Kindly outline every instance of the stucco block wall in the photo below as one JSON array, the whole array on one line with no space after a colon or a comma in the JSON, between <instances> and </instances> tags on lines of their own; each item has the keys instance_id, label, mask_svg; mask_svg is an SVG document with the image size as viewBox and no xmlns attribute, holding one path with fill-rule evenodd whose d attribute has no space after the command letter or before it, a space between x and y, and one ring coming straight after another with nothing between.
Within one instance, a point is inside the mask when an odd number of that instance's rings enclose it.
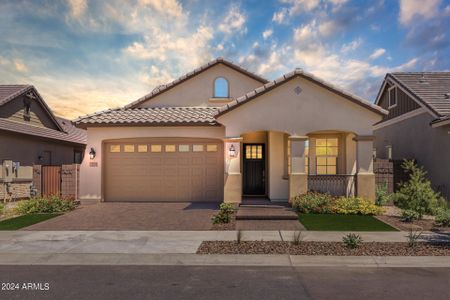
<instances>
[{"instance_id":1,"label":"stucco block wall","mask_svg":"<svg viewBox=\"0 0 450 300\"><path fill-rule=\"evenodd\" d=\"M217 126L212 127L202 126L196 127L103 127L92 127L88 128L88 141L83 162L80 168L80 193L79 198L83 200L102 200L101 190L102 192L102 166L103 142L109 140L133 138L169 137L196 138L203 138L224 139L224 128ZM89 152L92 147L96 152L96 156L94 160L89 159Z\"/></svg>"},{"instance_id":2,"label":"stucco block wall","mask_svg":"<svg viewBox=\"0 0 450 300\"><path fill-rule=\"evenodd\" d=\"M269 157L268 155L269 173L269 198L272 200L282 200L287 201L289 196L289 182L288 178L285 173L285 151L284 142L285 144L284 136L285 134L281 132L274 132L270 131L268 134L268 148Z\"/></svg>"},{"instance_id":3,"label":"stucco block wall","mask_svg":"<svg viewBox=\"0 0 450 300\"><path fill-rule=\"evenodd\" d=\"M434 118L426 112L419 115L379 129L375 130L374 133L377 137L374 144L377 151L377 157L382 158L387 158L386 145L392 145L392 151L393 159L415 158L419 164L423 166L428 173L428 176L434 187L443 192L443 194L450 200L450 134L448 134L450 126L445 127L433 128L429 125Z\"/></svg>"},{"instance_id":4,"label":"stucco block wall","mask_svg":"<svg viewBox=\"0 0 450 300\"><path fill-rule=\"evenodd\" d=\"M213 88L214 80L218 77L223 77L229 81L229 87L230 97L235 98L243 95L252 90L263 85L264 84L235 70L222 64L218 64L205 71L195 76L194 79L188 80L139 105L139 107L156 107L179 106L220 106L224 103L212 103L208 100L213 97Z\"/></svg>"}]
</instances>

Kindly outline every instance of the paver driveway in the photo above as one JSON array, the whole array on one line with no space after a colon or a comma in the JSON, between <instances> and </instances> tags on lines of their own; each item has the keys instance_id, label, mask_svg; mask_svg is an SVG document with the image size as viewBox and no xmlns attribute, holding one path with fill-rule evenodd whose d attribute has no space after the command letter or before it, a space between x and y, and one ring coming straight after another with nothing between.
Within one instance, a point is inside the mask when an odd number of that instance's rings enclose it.
<instances>
[{"instance_id":1,"label":"paver driveway","mask_svg":"<svg viewBox=\"0 0 450 300\"><path fill-rule=\"evenodd\" d=\"M211 220L212 216L217 212L219 203L96 203L98 204L83 205L71 212L44 222L33 225L23 230L210 230L212 225Z\"/></svg>"}]
</instances>

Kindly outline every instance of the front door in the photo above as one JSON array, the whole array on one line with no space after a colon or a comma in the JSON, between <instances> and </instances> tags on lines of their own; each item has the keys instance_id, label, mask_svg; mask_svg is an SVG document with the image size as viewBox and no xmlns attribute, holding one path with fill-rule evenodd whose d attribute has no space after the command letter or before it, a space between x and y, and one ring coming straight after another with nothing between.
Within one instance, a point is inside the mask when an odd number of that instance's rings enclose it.
<instances>
[{"instance_id":1,"label":"front door","mask_svg":"<svg viewBox=\"0 0 450 300\"><path fill-rule=\"evenodd\" d=\"M264 144L244 144L243 173L243 195L265 195L265 153Z\"/></svg>"}]
</instances>

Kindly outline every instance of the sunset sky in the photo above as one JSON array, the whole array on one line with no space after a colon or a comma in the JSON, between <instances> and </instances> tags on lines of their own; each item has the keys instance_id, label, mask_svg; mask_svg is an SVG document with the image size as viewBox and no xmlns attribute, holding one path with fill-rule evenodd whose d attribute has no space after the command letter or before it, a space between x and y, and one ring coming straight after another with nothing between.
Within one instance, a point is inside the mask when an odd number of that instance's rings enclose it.
<instances>
[{"instance_id":1,"label":"sunset sky","mask_svg":"<svg viewBox=\"0 0 450 300\"><path fill-rule=\"evenodd\" d=\"M241 1L111 0L68 0L42 1L0 0L0 84L34 84L56 115L70 118L129 103L151 91L156 85L169 82L219 55L272 80L287 72L299 67L371 101L374 99L385 73L396 71L450 70L450 1L437 0L369 1L333 0L257 0Z\"/></svg>"}]
</instances>

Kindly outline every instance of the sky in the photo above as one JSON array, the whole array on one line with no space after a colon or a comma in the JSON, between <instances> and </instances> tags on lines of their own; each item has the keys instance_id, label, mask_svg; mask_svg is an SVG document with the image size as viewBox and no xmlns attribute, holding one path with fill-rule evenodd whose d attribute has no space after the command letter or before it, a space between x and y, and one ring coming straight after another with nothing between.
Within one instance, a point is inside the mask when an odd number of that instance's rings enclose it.
<instances>
[{"instance_id":1,"label":"sky","mask_svg":"<svg viewBox=\"0 0 450 300\"><path fill-rule=\"evenodd\" d=\"M296 68L300 68L372 102L386 73L400 71L450 71L450 0L263 0L233 1L211 0L207 1L193 0L28 0L0 0L0 84L33 84L57 115L70 118L127 104L147 94L157 85L167 83L217 57L224 57L253 72L272 80Z\"/></svg>"}]
</instances>

